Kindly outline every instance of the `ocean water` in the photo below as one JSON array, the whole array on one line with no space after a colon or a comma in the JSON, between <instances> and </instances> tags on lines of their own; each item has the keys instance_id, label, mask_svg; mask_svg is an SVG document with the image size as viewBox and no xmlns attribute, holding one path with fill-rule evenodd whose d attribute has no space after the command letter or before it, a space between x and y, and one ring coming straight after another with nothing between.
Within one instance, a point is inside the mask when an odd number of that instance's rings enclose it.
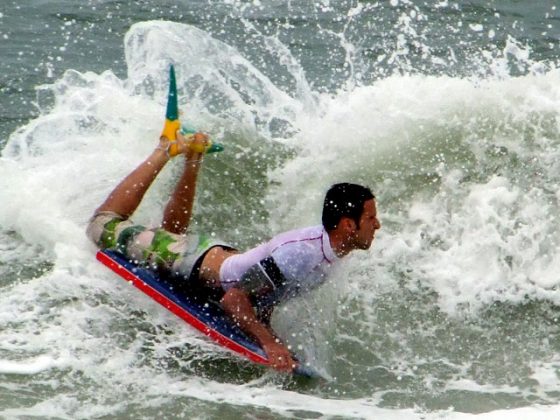
<instances>
[{"instance_id":1,"label":"ocean water","mask_svg":"<svg viewBox=\"0 0 560 420\"><path fill-rule=\"evenodd\" d=\"M172 2L2 0L0 14L0 418L202 418L549 419L560 418L560 224L558 218L560 194L560 13L554 1L357 1L195 0ZM83 235L88 218L114 185L153 149L162 126L169 64L176 66L183 119L227 146L223 153L207 157L200 179L193 229L211 233L245 249L281 231L319 222L322 196L332 182L347 181L368 184L376 193L382 227L371 250L349 255L322 289L276 310L273 325L330 380L302 381L249 364L216 346L95 261L95 249ZM159 177L134 218L140 223L157 223L181 163L174 161Z\"/></svg>"}]
</instances>

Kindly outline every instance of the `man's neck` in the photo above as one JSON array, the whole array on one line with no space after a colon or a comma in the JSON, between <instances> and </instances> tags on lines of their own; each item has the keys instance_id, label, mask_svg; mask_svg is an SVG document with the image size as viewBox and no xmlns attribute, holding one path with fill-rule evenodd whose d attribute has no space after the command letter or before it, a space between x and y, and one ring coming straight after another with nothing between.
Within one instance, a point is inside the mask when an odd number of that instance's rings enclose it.
<instances>
[{"instance_id":1,"label":"man's neck","mask_svg":"<svg viewBox=\"0 0 560 420\"><path fill-rule=\"evenodd\" d=\"M334 231L327 232L329 240L331 247L336 255L340 258L346 256L351 250L346 246L345 242L345 237L341 233L336 230L332 230Z\"/></svg>"}]
</instances>

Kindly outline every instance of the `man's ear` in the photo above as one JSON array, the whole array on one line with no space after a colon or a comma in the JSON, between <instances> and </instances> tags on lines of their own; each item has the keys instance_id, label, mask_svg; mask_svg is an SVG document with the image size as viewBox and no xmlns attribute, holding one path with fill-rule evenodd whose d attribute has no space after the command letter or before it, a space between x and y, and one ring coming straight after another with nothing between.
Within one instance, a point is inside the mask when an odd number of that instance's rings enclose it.
<instances>
[{"instance_id":1,"label":"man's ear","mask_svg":"<svg viewBox=\"0 0 560 420\"><path fill-rule=\"evenodd\" d=\"M354 220L348 217L343 216L340 220L339 224L343 231L347 233L351 233L355 232L357 228L356 224Z\"/></svg>"}]
</instances>

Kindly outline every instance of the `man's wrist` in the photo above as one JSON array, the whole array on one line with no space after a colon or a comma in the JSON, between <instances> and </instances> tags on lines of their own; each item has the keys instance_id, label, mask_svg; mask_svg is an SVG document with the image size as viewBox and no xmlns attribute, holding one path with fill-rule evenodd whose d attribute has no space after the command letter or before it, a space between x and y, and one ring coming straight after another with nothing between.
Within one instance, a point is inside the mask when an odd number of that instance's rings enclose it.
<instances>
[{"instance_id":1,"label":"man's wrist","mask_svg":"<svg viewBox=\"0 0 560 420\"><path fill-rule=\"evenodd\" d=\"M157 158L158 160L167 161L171 159L168 153L165 149L160 146L157 146L152 153L151 157L153 158Z\"/></svg>"},{"instance_id":2,"label":"man's wrist","mask_svg":"<svg viewBox=\"0 0 560 420\"><path fill-rule=\"evenodd\" d=\"M280 342L277 337L276 337L266 328L264 328L262 334L259 338L259 343L260 341L261 346L265 347L266 346L279 344Z\"/></svg>"},{"instance_id":3,"label":"man's wrist","mask_svg":"<svg viewBox=\"0 0 560 420\"><path fill-rule=\"evenodd\" d=\"M202 153L192 152L194 153L188 153L185 155L186 161L186 163L190 165L197 166L201 164L203 160L204 154Z\"/></svg>"}]
</instances>

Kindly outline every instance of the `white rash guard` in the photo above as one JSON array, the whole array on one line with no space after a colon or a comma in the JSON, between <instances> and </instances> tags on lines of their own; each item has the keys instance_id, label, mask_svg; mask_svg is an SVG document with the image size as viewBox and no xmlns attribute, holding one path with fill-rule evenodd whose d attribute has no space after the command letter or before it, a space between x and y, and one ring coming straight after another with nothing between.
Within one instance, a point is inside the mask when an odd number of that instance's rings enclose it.
<instances>
[{"instance_id":1,"label":"white rash guard","mask_svg":"<svg viewBox=\"0 0 560 420\"><path fill-rule=\"evenodd\" d=\"M330 265L339 260L331 247L328 235L322 225L294 230L280 234L268 241L242 254L231 256L224 261L220 270L220 278L222 287L226 291L235 286L239 287L242 279L251 271L260 271L260 279L250 285L255 287L251 291L254 296L265 296L274 304L320 285L325 279L326 274ZM281 276L272 276L266 266L272 260L276 271L280 270Z\"/></svg>"}]
</instances>

